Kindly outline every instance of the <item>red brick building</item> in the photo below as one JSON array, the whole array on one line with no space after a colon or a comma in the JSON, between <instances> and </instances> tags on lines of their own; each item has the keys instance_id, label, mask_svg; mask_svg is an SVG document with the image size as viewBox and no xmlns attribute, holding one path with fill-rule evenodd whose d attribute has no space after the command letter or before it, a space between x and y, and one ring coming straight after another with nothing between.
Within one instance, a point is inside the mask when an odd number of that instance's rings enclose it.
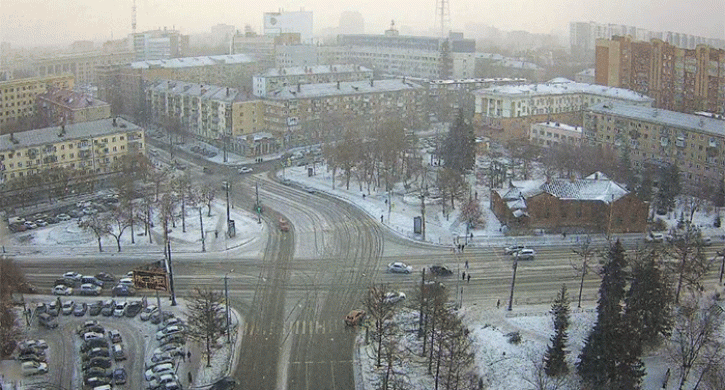
<instances>
[{"instance_id":1,"label":"red brick building","mask_svg":"<svg viewBox=\"0 0 725 390\"><path fill-rule=\"evenodd\" d=\"M646 231L649 205L639 199L620 185L598 172L583 179L548 179L517 181L511 181L509 188L491 190L491 208L501 223L506 225L513 231L521 232L533 229L543 229L549 232L585 232L623 233L642 232Z\"/></svg>"}]
</instances>

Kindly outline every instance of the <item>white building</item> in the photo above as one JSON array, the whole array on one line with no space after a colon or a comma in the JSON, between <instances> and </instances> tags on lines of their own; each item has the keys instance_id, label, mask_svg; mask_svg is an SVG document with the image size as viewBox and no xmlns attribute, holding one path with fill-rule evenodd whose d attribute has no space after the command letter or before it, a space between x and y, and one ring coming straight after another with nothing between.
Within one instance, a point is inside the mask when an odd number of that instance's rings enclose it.
<instances>
[{"instance_id":1,"label":"white building","mask_svg":"<svg viewBox=\"0 0 725 390\"><path fill-rule=\"evenodd\" d=\"M181 34L175 30L156 30L137 33L132 36L133 48L136 61L156 60L183 57L188 51L189 41L189 37Z\"/></svg>"},{"instance_id":2,"label":"white building","mask_svg":"<svg viewBox=\"0 0 725 390\"><path fill-rule=\"evenodd\" d=\"M309 44L313 42L313 13L310 11L302 11L290 12L283 11L279 12L270 12L264 13L264 18L263 22L264 30L264 35L273 37L278 36L284 33L299 33L301 42Z\"/></svg>"}]
</instances>

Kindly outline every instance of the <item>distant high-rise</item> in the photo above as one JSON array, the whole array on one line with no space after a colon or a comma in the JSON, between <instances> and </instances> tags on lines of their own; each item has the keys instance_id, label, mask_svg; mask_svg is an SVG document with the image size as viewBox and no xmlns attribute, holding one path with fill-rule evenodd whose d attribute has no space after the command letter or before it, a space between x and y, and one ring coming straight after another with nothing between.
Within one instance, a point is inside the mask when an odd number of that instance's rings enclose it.
<instances>
[{"instance_id":1,"label":"distant high-rise","mask_svg":"<svg viewBox=\"0 0 725 390\"><path fill-rule=\"evenodd\" d=\"M189 36L180 34L180 32L175 30L168 30L166 28L157 30L149 31L133 34L133 47L136 61L167 59L182 57L188 52L189 42Z\"/></svg>"},{"instance_id":2,"label":"distant high-rise","mask_svg":"<svg viewBox=\"0 0 725 390\"><path fill-rule=\"evenodd\" d=\"M302 11L290 12L283 11L277 12L270 12L264 13L264 35L274 37L279 36L285 33L296 33L300 34L301 43L306 44L312 43L313 33L313 13L310 11Z\"/></svg>"},{"instance_id":3,"label":"distant high-rise","mask_svg":"<svg viewBox=\"0 0 725 390\"><path fill-rule=\"evenodd\" d=\"M364 19L361 13L356 11L346 11L341 14L339 24L339 29L340 33L347 34L364 34Z\"/></svg>"}]
</instances>

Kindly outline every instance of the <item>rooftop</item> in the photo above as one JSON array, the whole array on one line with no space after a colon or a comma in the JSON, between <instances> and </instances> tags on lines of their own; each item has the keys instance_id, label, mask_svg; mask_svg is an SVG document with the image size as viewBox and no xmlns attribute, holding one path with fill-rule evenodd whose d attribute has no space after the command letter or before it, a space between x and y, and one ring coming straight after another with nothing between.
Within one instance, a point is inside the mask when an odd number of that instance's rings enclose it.
<instances>
[{"instance_id":1,"label":"rooftop","mask_svg":"<svg viewBox=\"0 0 725 390\"><path fill-rule=\"evenodd\" d=\"M600 172L596 172L586 178L573 180L567 179L553 179L549 180L543 179L532 180L510 181L510 188L495 190L507 203L511 209L526 209L525 200L541 193L548 193L560 199L569 200L600 201L608 204L626 195L628 191L617 183L611 180Z\"/></svg>"},{"instance_id":2,"label":"rooftop","mask_svg":"<svg viewBox=\"0 0 725 390\"><path fill-rule=\"evenodd\" d=\"M617 116L644 121L657 124L704 132L716 135L725 136L725 120L697 115L688 114L649 107L628 105L621 103L613 103L609 102L591 106L588 110L590 112Z\"/></svg>"},{"instance_id":3,"label":"rooftop","mask_svg":"<svg viewBox=\"0 0 725 390\"><path fill-rule=\"evenodd\" d=\"M256 61L255 59L245 54L232 54L230 55L221 55L207 56L189 57L169 59L139 61L131 63L131 68L136 69L165 68L183 68L224 64L235 64L252 63Z\"/></svg>"},{"instance_id":4,"label":"rooftop","mask_svg":"<svg viewBox=\"0 0 725 390\"><path fill-rule=\"evenodd\" d=\"M54 88L51 88L44 94L39 95L38 98L50 101L61 106L71 109L81 109L91 107L97 107L105 105L108 105L108 103L92 97L88 95L70 90Z\"/></svg>"},{"instance_id":5,"label":"rooftop","mask_svg":"<svg viewBox=\"0 0 725 390\"><path fill-rule=\"evenodd\" d=\"M258 98L249 93L244 92L239 89L207 84L194 83L174 80L161 80L153 82L147 89L151 91L165 92L178 95L194 96L203 99L231 102L258 100Z\"/></svg>"},{"instance_id":6,"label":"rooftop","mask_svg":"<svg viewBox=\"0 0 725 390\"><path fill-rule=\"evenodd\" d=\"M280 100L310 98L371 93L392 92L407 90L414 90L423 89L420 85L412 83L403 79L388 79L386 80L374 80L374 82L366 81L360 81L333 83L307 84L286 87L272 91L267 95L267 99Z\"/></svg>"},{"instance_id":7,"label":"rooftop","mask_svg":"<svg viewBox=\"0 0 725 390\"><path fill-rule=\"evenodd\" d=\"M320 65L296 67L276 68L270 68L265 72L257 76L269 77L284 76L296 76L310 74L308 75L319 74L341 73L364 72L368 72L372 73L372 70L358 65L348 64L341 64L337 65Z\"/></svg>"},{"instance_id":8,"label":"rooftop","mask_svg":"<svg viewBox=\"0 0 725 390\"><path fill-rule=\"evenodd\" d=\"M511 85L491 87L473 91L477 95L508 95L512 97L539 96L573 94L585 94L597 95L612 98L624 99L641 102L653 102L653 99L644 95L627 89L575 82L565 78L556 78L544 83L520 85Z\"/></svg>"},{"instance_id":9,"label":"rooftop","mask_svg":"<svg viewBox=\"0 0 725 390\"><path fill-rule=\"evenodd\" d=\"M558 122L550 121L546 122L542 122L534 124L536 125L557 129L561 129L574 132L582 133L582 127L578 126L574 126Z\"/></svg>"},{"instance_id":10,"label":"rooftop","mask_svg":"<svg viewBox=\"0 0 725 390\"><path fill-rule=\"evenodd\" d=\"M105 119L96 121L84 122L65 126L63 136L59 136L62 132L62 126L56 126L11 134L0 135L0 151L15 150L22 148L38 146L71 140L85 139L91 137L95 137L123 132L142 130L142 128L121 118L116 118L116 126L113 125L113 119ZM18 142L13 142L13 139Z\"/></svg>"}]
</instances>

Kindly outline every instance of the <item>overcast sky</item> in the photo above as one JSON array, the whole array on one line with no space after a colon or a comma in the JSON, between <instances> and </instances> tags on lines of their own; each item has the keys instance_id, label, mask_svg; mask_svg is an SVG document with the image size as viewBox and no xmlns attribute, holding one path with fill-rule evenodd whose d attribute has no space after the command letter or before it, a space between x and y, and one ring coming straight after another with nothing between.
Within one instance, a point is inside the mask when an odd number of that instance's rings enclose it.
<instances>
[{"instance_id":1,"label":"overcast sky","mask_svg":"<svg viewBox=\"0 0 725 390\"><path fill-rule=\"evenodd\" d=\"M633 25L655 31L672 31L725 39L725 0L537 0L484 1L480 0L449 0L453 30L462 30L467 23L478 23L493 26L505 31L524 30L536 33L551 33L568 34L568 22L573 21L592 21ZM314 12L314 30L337 26L342 11L358 11L364 16L366 33L382 33L393 18L398 25L421 31L433 28L436 0L400 0L396 2L373 0L310 0L302 2L293 2L285 0L258 1L222 0L137 0L137 30L142 31L166 26L170 28L175 27L185 34L209 32L212 25L219 23L231 24L240 29L247 23L260 33L263 13L277 11L281 8L290 11L305 10ZM124 37L131 32L131 18L132 0L0 0L0 38L15 45L67 44L75 40L87 39L99 41L107 39Z\"/></svg>"}]
</instances>

